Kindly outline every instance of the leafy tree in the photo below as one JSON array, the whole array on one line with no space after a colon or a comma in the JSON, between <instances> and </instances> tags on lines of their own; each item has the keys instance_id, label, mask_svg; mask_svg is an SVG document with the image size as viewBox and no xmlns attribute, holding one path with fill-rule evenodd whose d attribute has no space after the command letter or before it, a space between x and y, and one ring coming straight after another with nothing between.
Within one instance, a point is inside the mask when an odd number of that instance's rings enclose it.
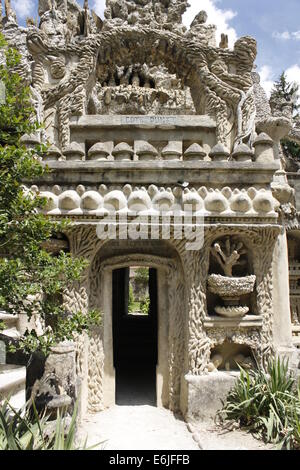
<instances>
[{"instance_id":1,"label":"leafy tree","mask_svg":"<svg viewBox=\"0 0 300 470\"><path fill-rule=\"evenodd\" d=\"M294 82L289 82L287 79L287 75L283 71L279 78L274 84L273 89L271 93L271 99L277 100L283 99L286 101L291 103L292 107L293 116L297 115L300 108L299 97L299 85Z\"/></svg>"},{"instance_id":2,"label":"leafy tree","mask_svg":"<svg viewBox=\"0 0 300 470\"><path fill-rule=\"evenodd\" d=\"M277 102L284 101L291 103L292 107L293 119L295 123L299 120L300 100L300 88L298 84L293 82L289 82L287 79L286 73L282 72L279 79L275 83L271 95L271 101ZM293 159L300 160L300 146L296 143L292 141L288 138L286 138L281 141L282 147L283 152L286 157L292 157Z\"/></svg>"},{"instance_id":3,"label":"leafy tree","mask_svg":"<svg viewBox=\"0 0 300 470\"><path fill-rule=\"evenodd\" d=\"M27 331L16 346L27 352L41 350L47 355L51 346L64 339L71 339L74 333L89 329L93 325L100 323L100 313L90 311L86 316L79 312L71 317L67 315L61 300L66 288L79 279L87 263L83 260L74 258L62 251L55 256L45 250L45 242L51 237L68 229L67 221L53 222L40 212L46 202L40 195L24 190L24 181L33 180L39 177L49 170L40 163L46 148L43 144L31 149L26 148L21 141L22 135L37 131L39 127L35 121L29 88L25 86L16 70L20 60L19 53L8 45L0 34L0 53L5 60L0 66L0 80L5 89L5 99L0 104L0 281L0 308L11 314L25 314L30 319L33 314L38 315L45 327L45 333L38 337L35 331Z\"/></svg>"},{"instance_id":4,"label":"leafy tree","mask_svg":"<svg viewBox=\"0 0 300 470\"><path fill-rule=\"evenodd\" d=\"M149 269L145 267L140 267L136 270L135 275L135 282L143 286L145 286L148 284L149 280Z\"/></svg>"},{"instance_id":5,"label":"leafy tree","mask_svg":"<svg viewBox=\"0 0 300 470\"><path fill-rule=\"evenodd\" d=\"M300 162L300 147L297 143L286 138L281 141L282 148L283 152L286 157L290 157L296 160L299 160Z\"/></svg>"}]
</instances>

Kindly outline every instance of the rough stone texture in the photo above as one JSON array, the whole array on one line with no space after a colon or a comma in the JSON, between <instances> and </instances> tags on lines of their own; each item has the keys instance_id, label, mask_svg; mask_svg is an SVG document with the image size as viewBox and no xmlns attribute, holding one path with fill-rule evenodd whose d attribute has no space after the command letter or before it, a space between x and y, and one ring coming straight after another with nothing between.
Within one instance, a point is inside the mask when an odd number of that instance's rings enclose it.
<instances>
[{"instance_id":1,"label":"rough stone texture","mask_svg":"<svg viewBox=\"0 0 300 470\"><path fill-rule=\"evenodd\" d=\"M188 393L188 411L186 417L187 421L191 422L196 421L205 421L214 420L216 414L222 407L222 402L226 401L226 397L228 393L233 386L239 373L231 372L226 372L217 371L205 376L198 377L190 376L185 377L187 383ZM204 402L206 406L202 406Z\"/></svg>"},{"instance_id":2,"label":"rough stone texture","mask_svg":"<svg viewBox=\"0 0 300 470\"><path fill-rule=\"evenodd\" d=\"M208 281L209 287L212 292L217 294L223 297L239 297L246 294L253 292L254 286L256 280L256 276L238 277L227 277L219 275L210 275Z\"/></svg>"},{"instance_id":3,"label":"rough stone texture","mask_svg":"<svg viewBox=\"0 0 300 470\"><path fill-rule=\"evenodd\" d=\"M32 389L31 398L34 399L38 407L43 408L48 407L49 410L54 410L55 414L57 408L64 408L72 411L78 395L76 388L75 350L72 342L65 341L52 348L52 350L45 363L43 375L34 385Z\"/></svg>"}]
</instances>

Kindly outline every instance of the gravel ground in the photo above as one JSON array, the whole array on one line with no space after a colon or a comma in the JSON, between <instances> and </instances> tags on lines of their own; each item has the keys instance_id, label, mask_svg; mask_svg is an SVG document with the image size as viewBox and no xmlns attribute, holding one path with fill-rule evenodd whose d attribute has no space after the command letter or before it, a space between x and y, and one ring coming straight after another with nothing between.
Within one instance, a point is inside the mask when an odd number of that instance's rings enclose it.
<instances>
[{"instance_id":1,"label":"gravel ground","mask_svg":"<svg viewBox=\"0 0 300 470\"><path fill-rule=\"evenodd\" d=\"M199 445L202 450L274 450L274 446L265 444L261 441L253 437L251 433L237 429L229 431L219 427L212 422L208 423L203 422L199 424L193 425L189 424L188 427L192 434L195 440Z\"/></svg>"},{"instance_id":2,"label":"gravel ground","mask_svg":"<svg viewBox=\"0 0 300 470\"><path fill-rule=\"evenodd\" d=\"M79 430L78 438L83 443L88 435L87 446L98 444L94 449L113 450L220 450L270 450L275 448L270 445L266 445L253 437L250 433L237 429L229 432L217 426L212 422L208 423L186 424L181 417L176 416L168 410L151 406L114 406L100 413L87 415L83 421Z\"/></svg>"},{"instance_id":3,"label":"gravel ground","mask_svg":"<svg viewBox=\"0 0 300 470\"><path fill-rule=\"evenodd\" d=\"M105 440L106 442L97 447L98 449L115 450L200 450L197 444L193 439L192 434L188 431L186 423L180 418L175 417L171 412L165 409L148 406L115 406L100 413L88 415L84 420L81 426L79 434L80 438L84 440L88 434L88 446Z\"/></svg>"}]
</instances>

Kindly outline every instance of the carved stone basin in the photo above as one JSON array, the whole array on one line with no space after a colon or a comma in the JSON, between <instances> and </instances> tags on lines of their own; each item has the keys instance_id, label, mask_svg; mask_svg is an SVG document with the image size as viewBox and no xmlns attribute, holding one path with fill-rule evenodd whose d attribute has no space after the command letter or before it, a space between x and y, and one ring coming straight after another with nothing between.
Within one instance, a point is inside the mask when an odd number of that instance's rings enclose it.
<instances>
[{"instance_id":1,"label":"carved stone basin","mask_svg":"<svg viewBox=\"0 0 300 470\"><path fill-rule=\"evenodd\" d=\"M208 277L208 287L211 292L218 295L222 298L226 299L235 298L239 299L243 295L253 292L256 279L256 275L251 275L243 277L229 277L213 274Z\"/></svg>"},{"instance_id":2,"label":"carved stone basin","mask_svg":"<svg viewBox=\"0 0 300 470\"><path fill-rule=\"evenodd\" d=\"M224 307L216 306L215 308L215 312L220 316L227 318L241 318L245 316L249 311L249 307L245 306L232 306Z\"/></svg>"},{"instance_id":3,"label":"carved stone basin","mask_svg":"<svg viewBox=\"0 0 300 470\"><path fill-rule=\"evenodd\" d=\"M210 291L223 299L225 306L215 306L215 312L222 317L230 318L243 317L249 312L249 307L240 305L240 297L253 292L257 276L253 275L242 277L229 277L213 274L208 277L208 287Z\"/></svg>"}]
</instances>

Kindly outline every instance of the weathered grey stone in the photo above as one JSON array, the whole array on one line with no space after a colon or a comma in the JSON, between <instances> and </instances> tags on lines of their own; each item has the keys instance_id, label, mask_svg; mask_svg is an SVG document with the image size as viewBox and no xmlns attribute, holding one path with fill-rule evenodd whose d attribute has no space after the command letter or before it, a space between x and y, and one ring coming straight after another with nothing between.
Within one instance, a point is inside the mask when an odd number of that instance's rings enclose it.
<instances>
[{"instance_id":1,"label":"weathered grey stone","mask_svg":"<svg viewBox=\"0 0 300 470\"><path fill-rule=\"evenodd\" d=\"M255 147L255 158L257 162L270 162L274 161L274 153L273 149L274 143L272 139L265 133L260 133L254 141L253 144L254 149Z\"/></svg>"},{"instance_id":2,"label":"weathered grey stone","mask_svg":"<svg viewBox=\"0 0 300 470\"><path fill-rule=\"evenodd\" d=\"M77 161L78 159L78 161L82 160L85 154L80 145L76 142L72 142L66 149L64 149L63 153L67 160L72 161L72 160Z\"/></svg>"},{"instance_id":3,"label":"weathered grey stone","mask_svg":"<svg viewBox=\"0 0 300 470\"><path fill-rule=\"evenodd\" d=\"M213 147L209 154L209 155L213 161L217 161L219 162L228 160L230 153L228 150L223 144L219 143L217 145Z\"/></svg>"},{"instance_id":4,"label":"weathered grey stone","mask_svg":"<svg viewBox=\"0 0 300 470\"><path fill-rule=\"evenodd\" d=\"M121 143L115 146L112 152L112 154L114 157L116 161L131 161L134 154L134 152L131 146L124 142L121 142Z\"/></svg>"},{"instance_id":5,"label":"weathered grey stone","mask_svg":"<svg viewBox=\"0 0 300 470\"><path fill-rule=\"evenodd\" d=\"M62 155L60 150L54 145L50 146L46 154L43 158L44 161L54 161L59 160L59 159L61 156Z\"/></svg>"},{"instance_id":6,"label":"weathered grey stone","mask_svg":"<svg viewBox=\"0 0 300 470\"><path fill-rule=\"evenodd\" d=\"M148 161L155 160L158 156L158 152L156 148L152 145L145 141L138 141L136 144L136 153L139 159L139 161Z\"/></svg>"},{"instance_id":7,"label":"weathered grey stone","mask_svg":"<svg viewBox=\"0 0 300 470\"><path fill-rule=\"evenodd\" d=\"M238 377L238 373L232 372L221 372L219 371L210 373L209 375L196 377L191 375L186 375L185 378L188 390L188 410L185 418L189 421L199 421L214 420L218 411L222 410L222 402L225 402L229 391L234 385ZM204 402L206 406L202 406Z\"/></svg>"},{"instance_id":8,"label":"weathered grey stone","mask_svg":"<svg viewBox=\"0 0 300 470\"><path fill-rule=\"evenodd\" d=\"M206 153L202 147L198 144L197 143L193 144L185 151L184 156L184 160L187 161L197 161L202 160L206 157Z\"/></svg>"},{"instance_id":9,"label":"weathered grey stone","mask_svg":"<svg viewBox=\"0 0 300 470\"><path fill-rule=\"evenodd\" d=\"M99 142L91 147L88 153L88 156L90 160L94 160L103 161L107 160L107 158L110 154L110 153L107 148L107 144Z\"/></svg>"},{"instance_id":10,"label":"weathered grey stone","mask_svg":"<svg viewBox=\"0 0 300 470\"><path fill-rule=\"evenodd\" d=\"M237 161L242 162L251 162L254 156L254 152L245 144L241 144L237 146L232 154L232 158Z\"/></svg>"}]
</instances>

